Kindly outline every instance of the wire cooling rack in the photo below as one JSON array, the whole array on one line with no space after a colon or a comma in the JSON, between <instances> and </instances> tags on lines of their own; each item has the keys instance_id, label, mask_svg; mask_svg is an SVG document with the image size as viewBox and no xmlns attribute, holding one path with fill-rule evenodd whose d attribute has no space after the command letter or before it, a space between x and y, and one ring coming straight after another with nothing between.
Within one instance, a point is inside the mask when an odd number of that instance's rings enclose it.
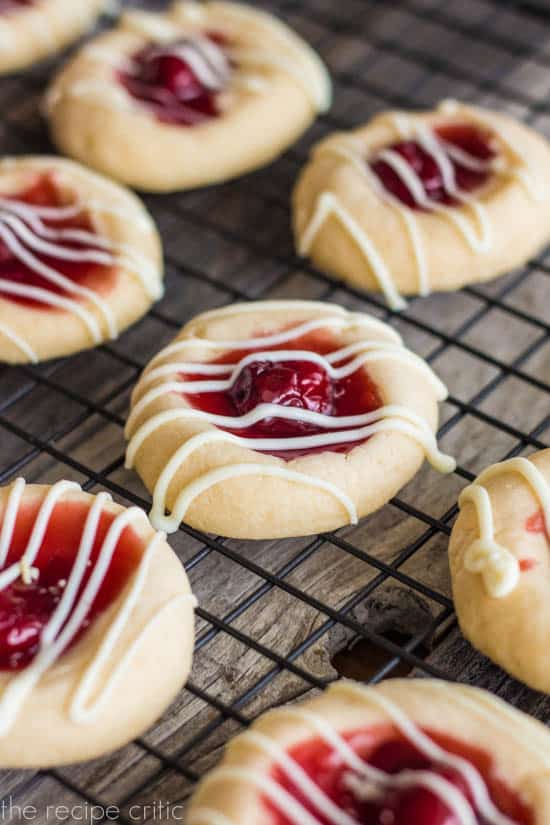
<instances>
[{"instance_id":1,"label":"wire cooling rack","mask_svg":"<svg viewBox=\"0 0 550 825\"><path fill-rule=\"evenodd\" d=\"M539 716L548 718L544 700L508 678L471 649L458 635L450 595L445 551L460 489L490 462L547 446L550 420L549 274L546 253L490 285L472 286L457 294L413 300L401 315L387 309L379 297L343 287L294 255L289 228L289 194L311 144L326 133L362 123L376 112L390 107L427 108L445 97L456 97L509 111L550 136L550 8L547 3L464 0L272 0L256 4L281 15L320 51L333 72L335 103L302 140L272 166L230 184L193 193L145 198L162 231L167 263L167 295L148 316L117 341L72 358L38 366L0 369L0 484L22 474L31 482L75 478L89 491L107 490L123 503L149 507L151 501L135 475L124 470L122 429L130 390L144 364L196 312L236 301L272 297L331 299L390 321L451 386L440 432L442 447L459 458L455 475L443 479L427 468L383 509L356 527L305 539L256 543L218 539L183 526L171 541L187 569L199 601L195 662L191 680L162 720L142 738L112 755L80 766L37 772L6 771L0 776L1 818L22 819L22 805L32 805L32 821L180 821L194 782L217 760L222 744L265 708L321 688L342 673L371 682L411 672L486 685ZM54 64L0 82L2 153L52 152L39 112L40 99Z\"/></svg>"}]
</instances>

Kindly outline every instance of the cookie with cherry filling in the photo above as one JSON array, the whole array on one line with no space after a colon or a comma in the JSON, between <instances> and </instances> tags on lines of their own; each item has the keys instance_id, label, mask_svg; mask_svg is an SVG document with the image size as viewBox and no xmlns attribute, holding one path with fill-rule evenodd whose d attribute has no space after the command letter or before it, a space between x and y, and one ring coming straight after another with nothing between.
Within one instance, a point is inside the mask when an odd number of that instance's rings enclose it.
<instances>
[{"instance_id":1,"label":"cookie with cherry filling","mask_svg":"<svg viewBox=\"0 0 550 825\"><path fill-rule=\"evenodd\" d=\"M106 0L0 0L0 74L5 74L25 68L59 51L82 35L85 31L91 27L106 5Z\"/></svg>"},{"instance_id":2,"label":"cookie with cherry filling","mask_svg":"<svg viewBox=\"0 0 550 825\"><path fill-rule=\"evenodd\" d=\"M46 156L26 157L0 159L0 361L12 363L36 362L77 352L113 338L145 314L153 302L162 295L162 254L160 241L154 223L139 200L132 193L71 161Z\"/></svg>"},{"instance_id":3,"label":"cookie with cherry filling","mask_svg":"<svg viewBox=\"0 0 550 825\"><path fill-rule=\"evenodd\" d=\"M270 162L301 135L319 112L328 108L331 97L330 78L316 53L282 21L250 5L213 0L202 3L185 1L175 2L167 13L130 12L123 15L116 30L103 34L86 47L58 74L45 100L52 136L61 151L120 181L143 190L164 191L187 189L230 179Z\"/></svg>"},{"instance_id":4,"label":"cookie with cherry filling","mask_svg":"<svg viewBox=\"0 0 550 825\"><path fill-rule=\"evenodd\" d=\"M120 507L104 492L92 497L73 482L61 481L52 486L28 485L20 478L11 485L0 489L0 762L5 767L42 767L92 758L123 745L145 730L165 709L186 680L192 657L194 600L183 567L161 534L155 533L142 509Z\"/></svg>"},{"instance_id":5,"label":"cookie with cherry filling","mask_svg":"<svg viewBox=\"0 0 550 825\"><path fill-rule=\"evenodd\" d=\"M530 128L507 115L447 100L434 111L422 113L397 111L383 113L351 132L334 134L317 145L299 179L293 195L294 229L298 253L311 257L318 267L353 285L383 293L392 308L399 309L406 305L402 295L425 295L432 291L455 290L469 283L489 280L527 261L550 240L550 148L548 142Z\"/></svg>"},{"instance_id":6,"label":"cookie with cherry filling","mask_svg":"<svg viewBox=\"0 0 550 825\"><path fill-rule=\"evenodd\" d=\"M453 594L459 622L463 633L475 646L510 673L534 688L550 693L550 653L546 642L549 629L547 583L550 567L550 448L527 457L518 457L493 465L481 473L474 483L463 491L459 500L460 514L452 531L449 552Z\"/></svg>"},{"instance_id":7,"label":"cookie with cherry filling","mask_svg":"<svg viewBox=\"0 0 550 825\"><path fill-rule=\"evenodd\" d=\"M182 521L200 529L227 536L258 539L311 534L344 526L384 505L416 472L426 457L442 472L452 471L455 461L439 452L436 441L438 402L446 398L446 390L425 362L406 348L393 328L370 316L349 312L335 304L301 301L268 301L231 306L202 314L186 325L175 340L150 362L134 391L126 432L128 440L127 467L135 467L153 496L152 523L159 529L174 531Z\"/></svg>"},{"instance_id":8,"label":"cookie with cherry filling","mask_svg":"<svg viewBox=\"0 0 550 825\"><path fill-rule=\"evenodd\" d=\"M192 800L186 825L396 825L546 825L550 816L550 791L549 787L550 735L546 727L486 692L474 688L425 679L392 679L371 688L342 680L314 699L269 711L229 744L219 766L204 777Z\"/></svg>"}]
</instances>

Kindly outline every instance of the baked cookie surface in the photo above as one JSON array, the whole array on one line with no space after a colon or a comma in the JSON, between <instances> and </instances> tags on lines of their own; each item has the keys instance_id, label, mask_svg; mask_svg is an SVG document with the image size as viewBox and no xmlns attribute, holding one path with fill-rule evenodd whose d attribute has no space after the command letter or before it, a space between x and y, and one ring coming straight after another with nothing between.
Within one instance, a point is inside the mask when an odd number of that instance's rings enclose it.
<instances>
[{"instance_id":1,"label":"baked cookie surface","mask_svg":"<svg viewBox=\"0 0 550 825\"><path fill-rule=\"evenodd\" d=\"M458 289L466 284L491 279L524 263L550 240L550 147L543 137L507 115L447 100L432 112L386 112L375 117L366 125L347 133L336 133L318 144L298 181L293 196L294 226L297 250L322 269L355 286L382 292L391 307L400 310L405 304L403 296Z\"/></svg>"},{"instance_id":2,"label":"baked cookie surface","mask_svg":"<svg viewBox=\"0 0 550 825\"><path fill-rule=\"evenodd\" d=\"M58 52L75 40L91 27L106 5L106 0L0 0L0 74L5 74L22 69Z\"/></svg>"},{"instance_id":3,"label":"baked cookie surface","mask_svg":"<svg viewBox=\"0 0 550 825\"><path fill-rule=\"evenodd\" d=\"M162 535L155 532L141 509L120 507L105 493L93 496L83 492L75 482L61 481L52 486L28 485L20 478L9 487L0 488L0 761L4 767L41 767L89 759L125 744L155 721L183 685L192 663L194 601L184 569Z\"/></svg>"},{"instance_id":4,"label":"baked cookie surface","mask_svg":"<svg viewBox=\"0 0 550 825\"><path fill-rule=\"evenodd\" d=\"M0 361L12 363L36 362L77 352L113 338L145 314L153 302L162 295L162 251L155 225L139 200L130 192L71 161L45 156L0 159Z\"/></svg>"},{"instance_id":5,"label":"baked cookie surface","mask_svg":"<svg viewBox=\"0 0 550 825\"><path fill-rule=\"evenodd\" d=\"M449 553L454 600L461 629L471 643L510 673L534 688L550 693L550 654L547 643L550 615L548 607L548 578L550 574L550 448L525 458L519 457L488 467L461 495L459 502L461 511L452 531Z\"/></svg>"},{"instance_id":6,"label":"baked cookie surface","mask_svg":"<svg viewBox=\"0 0 550 825\"><path fill-rule=\"evenodd\" d=\"M158 191L185 189L224 181L270 162L309 126L317 112L330 106L330 78L316 53L282 21L249 5L214 1L202 3L177 1L165 15L134 11L123 15L117 29L102 35L85 47L61 72L52 85L45 101L53 138L62 152L120 181L140 189Z\"/></svg>"},{"instance_id":7,"label":"baked cookie surface","mask_svg":"<svg viewBox=\"0 0 550 825\"><path fill-rule=\"evenodd\" d=\"M202 314L186 325L175 340L149 363L134 391L126 432L129 442L126 466L135 468L153 495L152 524L170 533L183 521L207 532L242 538L267 538L307 535L344 526L381 507L416 473L426 456L439 471L450 472L455 461L439 452L436 441L438 402L447 397L445 388L423 360L405 348L396 332L382 322L365 314L352 313L334 304L300 301L269 301L234 305Z\"/></svg>"},{"instance_id":8,"label":"baked cookie surface","mask_svg":"<svg viewBox=\"0 0 550 825\"><path fill-rule=\"evenodd\" d=\"M483 690L426 679L392 679L371 688L342 680L314 699L269 711L229 744L220 765L205 776L192 800L187 819L188 825L287 825L295 822L310 825L350 825L354 823L404 825L544 825L550 813L548 774L550 755L550 735L545 727Z\"/></svg>"}]
</instances>

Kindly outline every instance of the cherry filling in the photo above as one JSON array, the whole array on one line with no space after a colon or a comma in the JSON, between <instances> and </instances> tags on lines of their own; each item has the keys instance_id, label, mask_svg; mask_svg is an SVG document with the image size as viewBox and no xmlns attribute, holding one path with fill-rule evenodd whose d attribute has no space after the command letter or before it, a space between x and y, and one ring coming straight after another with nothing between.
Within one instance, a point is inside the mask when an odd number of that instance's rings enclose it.
<instances>
[{"instance_id":1,"label":"cherry filling","mask_svg":"<svg viewBox=\"0 0 550 825\"><path fill-rule=\"evenodd\" d=\"M165 46L147 46L131 58L130 69L118 72L118 79L131 95L149 108L162 123L189 127L219 116L218 94L226 87L230 72L230 63L224 51L225 37L215 32L208 32L198 38L181 40Z\"/></svg>"},{"instance_id":2,"label":"cherry filling","mask_svg":"<svg viewBox=\"0 0 550 825\"><path fill-rule=\"evenodd\" d=\"M282 407L292 407L335 417L359 415L373 411L383 405L377 388L364 368L359 368L349 376L341 379L333 379L323 367L310 361L292 361L274 362L258 359L244 368L228 391L186 394L186 400L194 407L217 415L240 417L250 412L263 403L276 404ZM326 433L327 429L306 422L270 417L245 428L226 430L246 438L286 438L307 436ZM279 349L290 350L304 350L325 355L338 349L338 343L326 332L317 332L284 343ZM287 459L325 450L346 452L365 439L358 439L335 445L293 450L269 450L270 454ZM248 355L266 348L258 347L252 349L229 352L211 364L235 364ZM212 375L184 375L182 379L191 381L212 380ZM345 359L334 365L341 368L352 359Z\"/></svg>"},{"instance_id":3,"label":"cherry filling","mask_svg":"<svg viewBox=\"0 0 550 825\"><path fill-rule=\"evenodd\" d=\"M230 391L229 396L239 415L244 415L263 403L270 403L307 410L327 415L333 415L336 398L338 391L325 369L315 363L300 361L288 361L276 363L260 360L253 363L243 369ZM267 432L271 432L272 425L268 425ZM258 426L263 427L262 421Z\"/></svg>"},{"instance_id":4,"label":"cherry filling","mask_svg":"<svg viewBox=\"0 0 550 825\"><path fill-rule=\"evenodd\" d=\"M68 260L49 255L31 247L18 228L8 222L10 218L14 218L36 237L65 250L81 253L91 249L98 251L99 247L93 247L88 243L64 238L58 234L66 230L80 230L97 235L91 220L84 212L60 220L49 217L38 217L46 232L55 232L56 236L46 236L42 228L35 231L22 213L12 213L0 205L0 229L10 234L27 255L32 255L41 265L45 265L76 284L90 289L99 294L108 292L114 285L116 277L115 268L83 260ZM0 280L42 289L62 297L78 300L78 296L45 277L37 271L36 265L32 265L9 247L5 239L0 234ZM51 175L43 175L28 190L13 196L2 196L2 200L23 203L30 206L65 209L69 204L64 200ZM0 297L30 307L54 310L58 308L36 298L4 291L0 285Z\"/></svg>"},{"instance_id":5,"label":"cherry filling","mask_svg":"<svg viewBox=\"0 0 550 825\"><path fill-rule=\"evenodd\" d=\"M0 669L16 671L25 667L32 661L38 650L42 632L61 599L75 561L88 511L87 504L76 502L61 502L55 506L33 567L38 569L38 578L27 584L20 578L0 592ZM76 642L98 614L108 608L120 594L139 564L142 554L141 542L130 526L125 528L119 540L101 586L70 646ZM20 559L27 545L41 501L20 507L9 553L4 569ZM100 519L88 566L79 589L76 604L94 568L107 532L115 517L104 510Z\"/></svg>"},{"instance_id":6,"label":"cherry filling","mask_svg":"<svg viewBox=\"0 0 550 825\"><path fill-rule=\"evenodd\" d=\"M424 787L416 786L400 789L388 787L372 794L373 788L345 765L338 753L320 739L314 739L290 749L289 754L316 784L333 802L361 825L459 825L459 821L441 797ZM344 738L357 754L368 764L394 776L404 771L430 771L451 783L473 806L478 825L485 825L486 821L476 809L470 789L460 771L434 763L389 725L346 733ZM518 825L533 825L534 819L533 813L511 789L495 774L491 757L482 751L449 738L425 732L448 753L457 755L469 761L479 772L496 807ZM272 770L272 778L301 804L322 825L328 825L332 822L293 782L289 775L278 766ZM276 806L273 800L265 798L264 803L270 810L273 825L291 825L291 820L285 815L283 807Z\"/></svg>"},{"instance_id":7,"label":"cherry filling","mask_svg":"<svg viewBox=\"0 0 550 825\"><path fill-rule=\"evenodd\" d=\"M442 125L433 130L434 134L452 166L457 188L463 192L469 192L485 184L491 175L489 162L495 158L496 153L490 133L470 124ZM449 206L457 204L457 199L447 191L444 182L442 169L433 156L415 140L404 140L386 147L401 156L416 174L422 183L425 195L433 202ZM385 189L409 208L430 211L417 201L404 181L390 164L386 160L379 158L374 160L369 164L371 169L382 183Z\"/></svg>"}]
</instances>

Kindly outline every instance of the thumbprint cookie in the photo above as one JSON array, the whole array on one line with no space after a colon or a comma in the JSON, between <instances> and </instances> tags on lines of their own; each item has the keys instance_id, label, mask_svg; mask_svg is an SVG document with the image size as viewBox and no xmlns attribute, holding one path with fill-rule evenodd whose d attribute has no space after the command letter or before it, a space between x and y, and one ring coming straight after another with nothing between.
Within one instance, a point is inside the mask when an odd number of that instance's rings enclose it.
<instances>
[{"instance_id":1,"label":"thumbprint cookie","mask_svg":"<svg viewBox=\"0 0 550 825\"><path fill-rule=\"evenodd\" d=\"M402 295L425 295L432 291L455 290L469 283L488 280L524 263L550 240L550 146L544 138L509 116L448 100L434 111L423 113L397 111L380 114L364 126L347 133L335 133L317 145L296 186L293 197L294 227L297 249L302 256L310 256L318 267L355 286L382 292L391 307L398 310L406 305Z\"/></svg>"},{"instance_id":2,"label":"thumbprint cookie","mask_svg":"<svg viewBox=\"0 0 550 825\"><path fill-rule=\"evenodd\" d=\"M525 458L517 457L496 464L483 471L474 483L464 489L459 499L460 514L453 528L449 551L454 600L461 629L472 644L514 676L536 689L550 693L550 653L547 642L550 625L550 612L548 606L548 580L550 571L550 448Z\"/></svg>"},{"instance_id":3,"label":"thumbprint cookie","mask_svg":"<svg viewBox=\"0 0 550 825\"><path fill-rule=\"evenodd\" d=\"M25 68L59 51L82 35L85 31L91 27L106 5L106 0L0 0L0 74L5 74Z\"/></svg>"},{"instance_id":4,"label":"thumbprint cookie","mask_svg":"<svg viewBox=\"0 0 550 825\"><path fill-rule=\"evenodd\" d=\"M311 534L351 524L385 504L417 471L426 457L441 472L452 472L456 463L439 451L436 440L439 402L446 397L446 389L423 360L407 349L391 327L368 315L349 312L334 304L303 301L267 301L232 306L202 314L186 325L175 340L150 362L135 389L126 430L128 440L127 467L135 467L154 498L150 517L155 528L173 532L183 520L195 528L226 536L258 539Z\"/></svg>"},{"instance_id":5,"label":"thumbprint cookie","mask_svg":"<svg viewBox=\"0 0 550 825\"><path fill-rule=\"evenodd\" d=\"M251 5L227 2L175 2L167 13L129 12L123 15L116 30L101 35L84 48L56 77L44 102L54 142L64 153L124 183L148 191L174 191L225 181L270 162L301 135L318 113L330 106L331 86L326 69L314 51L283 22Z\"/></svg>"},{"instance_id":6,"label":"thumbprint cookie","mask_svg":"<svg viewBox=\"0 0 550 825\"><path fill-rule=\"evenodd\" d=\"M183 567L160 533L155 533L143 511L135 507L126 509L112 502L109 494L88 495L74 482L60 481L52 486L28 485L20 478L9 487L0 488L0 762L3 767L42 767L92 758L123 745L145 730L165 709L188 677L192 657L194 601Z\"/></svg>"},{"instance_id":7,"label":"thumbprint cookie","mask_svg":"<svg viewBox=\"0 0 550 825\"><path fill-rule=\"evenodd\" d=\"M348 681L339 681L314 699L268 711L229 744L220 764L202 780L192 800L186 821L188 825L546 825L550 815L550 735L546 727L483 690L427 679L391 679L371 688Z\"/></svg>"},{"instance_id":8,"label":"thumbprint cookie","mask_svg":"<svg viewBox=\"0 0 550 825\"><path fill-rule=\"evenodd\" d=\"M160 242L154 223L139 200L130 192L72 162L53 157L3 158L0 162L0 361L12 363L35 362L71 354L117 337L118 333L143 316L154 301L162 295L162 255Z\"/></svg>"}]
</instances>

